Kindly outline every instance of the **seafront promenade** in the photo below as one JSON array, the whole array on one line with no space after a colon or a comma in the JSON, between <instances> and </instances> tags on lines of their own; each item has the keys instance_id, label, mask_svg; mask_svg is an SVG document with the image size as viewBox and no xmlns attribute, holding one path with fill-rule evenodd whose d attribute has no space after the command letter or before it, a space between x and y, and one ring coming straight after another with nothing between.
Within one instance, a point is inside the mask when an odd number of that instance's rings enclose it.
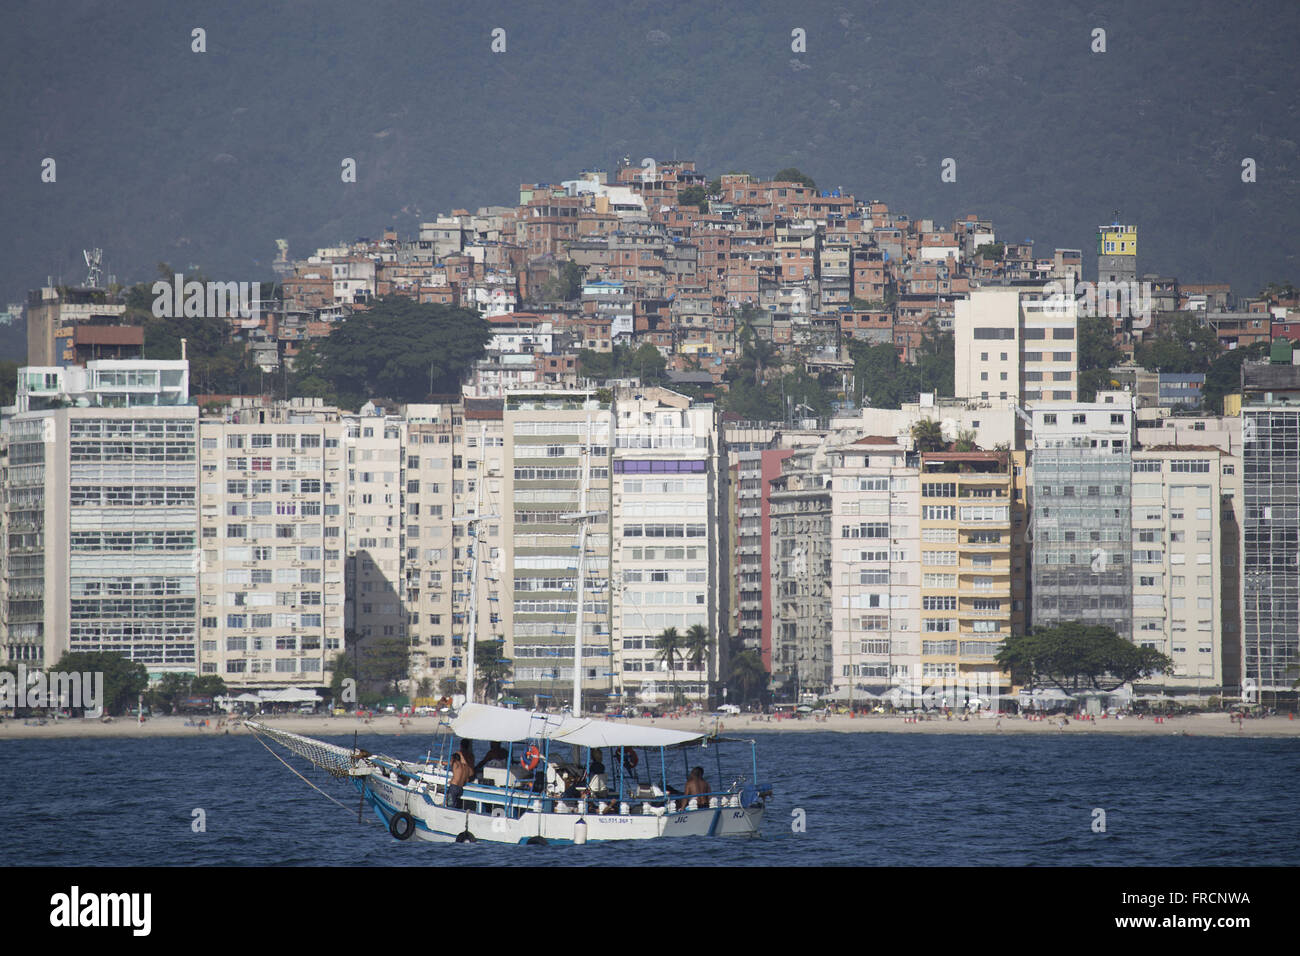
<instances>
[{"instance_id":1,"label":"seafront promenade","mask_svg":"<svg viewBox=\"0 0 1300 956\"><path fill-rule=\"evenodd\" d=\"M1227 713L1163 718L1159 721L1150 716L1061 721L1060 716L1035 719L1009 715L946 719L940 716L909 718L902 715L842 716L776 720L745 715L703 721L697 716L629 720L634 724L688 730L714 730L733 735L791 732L937 734L1155 735L1235 737L1300 737L1300 721L1281 716L1233 722ZM51 720L42 725L9 718L0 723L0 739L71 738L125 739L163 737L192 737L250 733L235 720L208 717L206 725L181 717L155 717L141 724L127 717L108 722L74 719ZM346 736L355 733L427 738L437 731L438 719L431 717L374 716L369 718L287 715L257 718L285 731L313 736Z\"/></svg>"}]
</instances>

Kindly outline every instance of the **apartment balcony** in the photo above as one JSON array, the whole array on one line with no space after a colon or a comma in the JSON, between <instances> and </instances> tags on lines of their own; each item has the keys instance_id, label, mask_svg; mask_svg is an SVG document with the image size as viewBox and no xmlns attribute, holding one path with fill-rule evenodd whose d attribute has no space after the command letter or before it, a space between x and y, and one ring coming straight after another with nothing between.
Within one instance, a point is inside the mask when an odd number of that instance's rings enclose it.
<instances>
[{"instance_id":1,"label":"apartment balcony","mask_svg":"<svg viewBox=\"0 0 1300 956\"><path fill-rule=\"evenodd\" d=\"M981 620L1002 618L1009 619L1011 613L1009 604L1003 599L997 599L1003 602L1003 606L999 609L994 610L986 609L976 609L964 606L957 609L958 618L972 618Z\"/></svg>"},{"instance_id":2,"label":"apartment balcony","mask_svg":"<svg viewBox=\"0 0 1300 956\"><path fill-rule=\"evenodd\" d=\"M1010 515L1005 519L973 521L959 519L953 522L957 526L960 533L968 533L972 531L994 531L1005 532L1009 530L1012 524ZM1005 542L995 547L1009 547Z\"/></svg>"},{"instance_id":3,"label":"apartment balcony","mask_svg":"<svg viewBox=\"0 0 1300 956\"><path fill-rule=\"evenodd\" d=\"M965 599L976 598L983 598L1005 600L1009 600L1011 591L1010 581L996 582L990 587L976 586L968 582L959 581L957 590L959 598Z\"/></svg>"},{"instance_id":4,"label":"apartment balcony","mask_svg":"<svg viewBox=\"0 0 1300 956\"><path fill-rule=\"evenodd\" d=\"M959 551L968 551L976 553L1009 553L1011 546L1008 541L996 542L976 542L964 540L958 540L957 547Z\"/></svg>"}]
</instances>

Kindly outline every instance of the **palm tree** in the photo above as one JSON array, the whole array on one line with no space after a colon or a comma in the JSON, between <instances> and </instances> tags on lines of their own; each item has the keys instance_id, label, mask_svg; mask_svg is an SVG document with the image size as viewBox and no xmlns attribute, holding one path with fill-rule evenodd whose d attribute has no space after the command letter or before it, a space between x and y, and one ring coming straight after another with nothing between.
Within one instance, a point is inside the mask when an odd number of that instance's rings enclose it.
<instances>
[{"instance_id":1,"label":"palm tree","mask_svg":"<svg viewBox=\"0 0 1300 956\"><path fill-rule=\"evenodd\" d=\"M658 651L657 659L667 663L670 671L670 679L672 690L673 703L676 704L678 697L675 675L675 668L678 657L684 646L683 638L677 631L675 627L668 627L656 638L656 644Z\"/></svg>"},{"instance_id":2,"label":"palm tree","mask_svg":"<svg viewBox=\"0 0 1300 956\"><path fill-rule=\"evenodd\" d=\"M953 449L959 452L971 452L979 450L976 440L976 431L969 429L960 429Z\"/></svg>"},{"instance_id":3,"label":"palm tree","mask_svg":"<svg viewBox=\"0 0 1300 956\"><path fill-rule=\"evenodd\" d=\"M754 378L756 387L762 387L765 369L777 354L777 348L771 341L761 338L753 326L751 319L752 315L760 310L747 304L740 309L735 323L739 329L737 338L741 347L741 364L752 360L754 364Z\"/></svg>"},{"instance_id":4,"label":"palm tree","mask_svg":"<svg viewBox=\"0 0 1300 956\"><path fill-rule=\"evenodd\" d=\"M713 639L707 628L699 623L688 628L685 638L685 644L684 648L687 660L703 673L703 678L706 689L708 684L708 672L706 660L711 654L713 647Z\"/></svg>"},{"instance_id":5,"label":"palm tree","mask_svg":"<svg viewBox=\"0 0 1300 956\"><path fill-rule=\"evenodd\" d=\"M947 445L943 438L941 422L932 420L917 421L912 427L911 434L917 452L942 451Z\"/></svg>"},{"instance_id":6,"label":"palm tree","mask_svg":"<svg viewBox=\"0 0 1300 956\"><path fill-rule=\"evenodd\" d=\"M754 650L747 650L735 655L732 659L728 685L733 690L738 700L744 702L760 696L768 681L768 675L763 665L761 655Z\"/></svg>"},{"instance_id":7,"label":"palm tree","mask_svg":"<svg viewBox=\"0 0 1300 956\"><path fill-rule=\"evenodd\" d=\"M511 673L510 662L503 657L503 642L496 640L476 641L476 669L482 680L482 688L484 700L499 695L505 682L509 680Z\"/></svg>"}]
</instances>

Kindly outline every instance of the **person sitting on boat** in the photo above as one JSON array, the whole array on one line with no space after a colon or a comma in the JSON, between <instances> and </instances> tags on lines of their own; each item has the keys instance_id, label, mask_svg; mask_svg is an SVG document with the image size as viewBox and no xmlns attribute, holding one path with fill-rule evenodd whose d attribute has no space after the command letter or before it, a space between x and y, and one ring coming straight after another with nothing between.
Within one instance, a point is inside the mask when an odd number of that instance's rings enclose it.
<instances>
[{"instance_id":1,"label":"person sitting on boat","mask_svg":"<svg viewBox=\"0 0 1300 956\"><path fill-rule=\"evenodd\" d=\"M448 786L446 796L446 806L455 809L460 809L462 805L461 799L465 785L472 779L474 772L472 762L472 750L467 759L465 752L468 742L462 743L462 750L453 753L451 760L451 780Z\"/></svg>"},{"instance_id":2,"label":"person sitting on boat","mask_svg":"<svg viewBox=\"0 0 1300 956\"><path fill-rule=\"evenodd\" d=\"M638 780L636 769L639 763L639 759L636 754L635 750L629 748L625 748L623 753L622 764L624 769L630 778L634 781Z\"/></svg>"},{"instance_id":3,"label":"person sitting on boat","mask_svg":"<svg viewBox=\"0 0 1300 956\"><path fill-rule=\"evenodd\" d=\"M507 753L502 747L499 741L492 741L489 750L478 763L474 765L474 770L476 777L480 772L486 765L503 766L508 757Z\"/></svg>"},{"instance_id":4,"label":"person sitting on boat","mask_svg":"<svg viewBox=\"0 0 1300 956\"><path fill-rule=\"evenodd\" d=\"M709 787L704 777L704 772L702 766L697 766L691 770L685 785L684 793L685 799L677 801L677 810L684 810L689 804L689 799L693 796L703 796L709 792Z\"/></svg>"},{"instance_id":5,"label":"person sitting on boat","mask_svg":"<svg viewBox=\"0 0 1300 956\"><path fill-rule=\"evenodd\" d=\"M607 782L604 775L606 771L602 758L600 749L592 749L587 773L586 787L590 793L601 794L608 790Z\"/></svg>"}]
</instances>

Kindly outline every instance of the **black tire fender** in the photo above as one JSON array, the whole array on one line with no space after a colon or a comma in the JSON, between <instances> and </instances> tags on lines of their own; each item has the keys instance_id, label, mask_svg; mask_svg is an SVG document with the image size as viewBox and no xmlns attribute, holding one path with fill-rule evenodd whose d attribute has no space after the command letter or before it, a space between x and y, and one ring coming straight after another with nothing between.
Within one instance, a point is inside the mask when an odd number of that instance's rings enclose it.
<instances>
[{"instance_id":1,"label":"black tire fender","mask_svg":"<svg viewBox=\"0 0 1300 956\"><path fill-rule=\"evenodd\" d=\"M413 836L416 829L415 819L409 813L400 812L391 817L389 824L390 834L399 841L404 841Z\"/></svg>"}]
</instances>

